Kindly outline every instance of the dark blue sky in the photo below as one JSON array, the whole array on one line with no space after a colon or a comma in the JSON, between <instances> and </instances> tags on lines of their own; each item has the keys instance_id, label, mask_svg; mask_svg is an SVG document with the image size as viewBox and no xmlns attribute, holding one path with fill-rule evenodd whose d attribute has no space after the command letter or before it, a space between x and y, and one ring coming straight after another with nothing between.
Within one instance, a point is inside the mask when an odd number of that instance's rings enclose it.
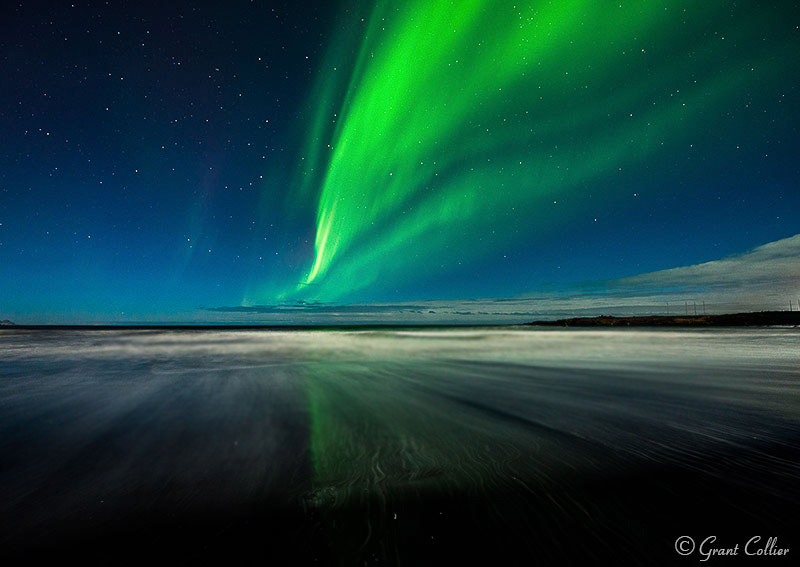
<instances>
[{"instance_id":1,"label":"dark blue sky","mask_svg":"<svg viewBox=\"0 0 800 567\"><path fill-rule=\"evenodd\" d=\"M314 260L317 228L317 194L295 196L317 107L315 95L333 51L346 69L354 66L361 44L359 21L371 18L370 3L260 2L13 2L0 7L0 317L26 322L179 321L202 320L205 307L279 303L285 295L256 291L291 288L304 278ZM636 160L613 174L601 170L559 190L558 204L565 212L540 229L520 218L481 219L482 225L515 223L512 233L472 254L441 253L472 245L460 234L439 248L425 270L393 272L338 296L337 301L407 301L519 295L541 287L616 278L718 259L800 233L800 168L798 134L799 11L789 2L774 7L749 2L718 27L741 31L737 46L715 47L706 66L722 75L754 62L768 70L724 87L721 98L674 135L664 151ZM715 35L717 26L712 19L674 50L676 63ZM660 47L660 68L670 63L670 52ZM348 110L343 90L333 107ZM316 299L313 289L298 299ZM349 87L359 89L357 74Z\"/></svg>"}]
</instances>

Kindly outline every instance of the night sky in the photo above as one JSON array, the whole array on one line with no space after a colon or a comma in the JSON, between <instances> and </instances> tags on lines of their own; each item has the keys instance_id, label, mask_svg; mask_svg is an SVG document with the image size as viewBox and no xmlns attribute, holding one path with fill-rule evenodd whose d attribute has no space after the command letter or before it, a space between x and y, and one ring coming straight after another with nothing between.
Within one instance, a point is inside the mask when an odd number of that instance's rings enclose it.
<instances>
[{"instance_id":1,"label":"night sky","mask_svg":"<svg viewBox=\"0 0 800 567\"><path fill-rule=\"evenodd\" d=\"M390 302L511 297L718 260L800 233L800 186L798 77L800 73L800 8L795 2L645 1L410 0L401 2L3 2L0 13L0 316L21 322L202 321L211 308L288 305L300 302Z\"/></svg>"}]
</instances>

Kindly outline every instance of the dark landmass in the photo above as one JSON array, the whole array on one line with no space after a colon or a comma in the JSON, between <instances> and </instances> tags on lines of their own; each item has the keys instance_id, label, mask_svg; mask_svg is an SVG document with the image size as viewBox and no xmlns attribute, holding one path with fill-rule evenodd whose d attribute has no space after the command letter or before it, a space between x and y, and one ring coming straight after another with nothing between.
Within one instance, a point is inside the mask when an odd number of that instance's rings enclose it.
<instances>
[{"instance_id":1,"label":"dark landmass","mask_svg":"<svg viewBox=\"0 0 800 567\"><path fill-rule=\"evenodd\" d=\"M532 326L585 327L605 327L626 326L649 327L674 326L689 327L768 326L778 325L783 326L795 326L800 325L800 312L780 311L765 311L761 312L714 315L704 315L688 316L684 315L668 316L636 316L626 317L604 316L571 318L552 321L537 321L524 324Z\"/></svg>"},{"instance_id":2,"label":"dark landmass","mask_svg":"<svg viewBox=\"0 0 800 567\"><path fill-rule=\"evenodd\" d=\"M240 323L218 324L101 324L97 325L27 324L19 325L7 320L1 320L0 327L12 327L16 330L25 331L45 330L50 331L106 331L129 330L152 331L177 330L196 331L242 331L265 330L281 331L304 330L335 331L398 329L447 329L455 327L501 327L507 325L494 323L400 323L332 324L244 324ZM762 312L710 315L641 316L619 317L613 316L579 317L555 320L542 320L520 324L526 326L571 327L619 327L623 326L646 327L729 327L752 326L800 326L800 311L766 311Z\"/></svg>"}]
</instances>

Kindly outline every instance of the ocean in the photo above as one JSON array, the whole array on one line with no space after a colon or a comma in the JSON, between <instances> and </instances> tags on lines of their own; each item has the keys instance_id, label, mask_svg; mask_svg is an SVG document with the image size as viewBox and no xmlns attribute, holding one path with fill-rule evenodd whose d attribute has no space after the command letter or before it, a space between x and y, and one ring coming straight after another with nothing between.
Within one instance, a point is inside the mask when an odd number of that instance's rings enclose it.
<instances>
[{"instance_id":1,"label":"ocean","mask_svg":"<svg viewBox=\"0 0 800 567\"><path fill-rule=\"evenodd\" d=\"M87 564L449 565L688 564L708 556L712 564L731 559L709 550L736 548L739 558L757 550L772 563L791 562L800 551L800 331L796 328L720 329L549 329L521 327L385 328L357 329L232 329L0 330L0 559L20 561L78 561Z\"/></svg>"}]
</instances>

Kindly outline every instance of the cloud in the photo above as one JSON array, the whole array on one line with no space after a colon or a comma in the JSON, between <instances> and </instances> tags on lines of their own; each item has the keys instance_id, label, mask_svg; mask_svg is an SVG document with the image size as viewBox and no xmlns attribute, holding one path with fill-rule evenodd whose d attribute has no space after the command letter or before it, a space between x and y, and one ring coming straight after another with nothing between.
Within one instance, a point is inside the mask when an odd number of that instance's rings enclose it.
<instances>
[{"instance_id":1,"label":"cloud","mask_svg":"<svg viewBox=\"0 0 800 567\"><path fill-rule=\"evenodd\" d=\"M389 304L375 303L353 304L339 304L315 302L301 302L291 304L263 305L207 308L208 311L238 313L276 314L287 315L306 313L317 313L328 314L335 313L342 314L353 313L358 314L394 312L410 312L417 313L429 308L426 302L418 303L399 303Z\"/></svg>"},{"instance_id":2,"label":"cloud","mask_svg":"<svg viewBox=\"0 0 800 567\"><path fill-rule=\"evenodd\" d=\"M685 310L704 309L710 313L788 309L789 300L800 307L800 235L765 244L748 252L709 262L648 273L618 279L565 285L557 289L533 291L521 297L381 303L339 304L312 302L298 302L293 304L222 307L208 308L207 312L224 318L226 322L255 322L281 324L420 324L519 323L537 319L549 319L585 315L610 314L614 315L678 313Z\"/></svg>"},{"instance_id":3,"label":"cloud","mask_svg":"<svg viewBox=\"0 0 800 567\"><path fill-rule=\"evenodd\" d=\"M757 291L762 294L766 289L789 293L796 289L800 280L800 234L760 246L749 252L710 262L655 272L617 280L616 285L622 287L629 286L633 289L656 286L703 290L735 291L751 293Z\"/></svg>"}]
</instances>

